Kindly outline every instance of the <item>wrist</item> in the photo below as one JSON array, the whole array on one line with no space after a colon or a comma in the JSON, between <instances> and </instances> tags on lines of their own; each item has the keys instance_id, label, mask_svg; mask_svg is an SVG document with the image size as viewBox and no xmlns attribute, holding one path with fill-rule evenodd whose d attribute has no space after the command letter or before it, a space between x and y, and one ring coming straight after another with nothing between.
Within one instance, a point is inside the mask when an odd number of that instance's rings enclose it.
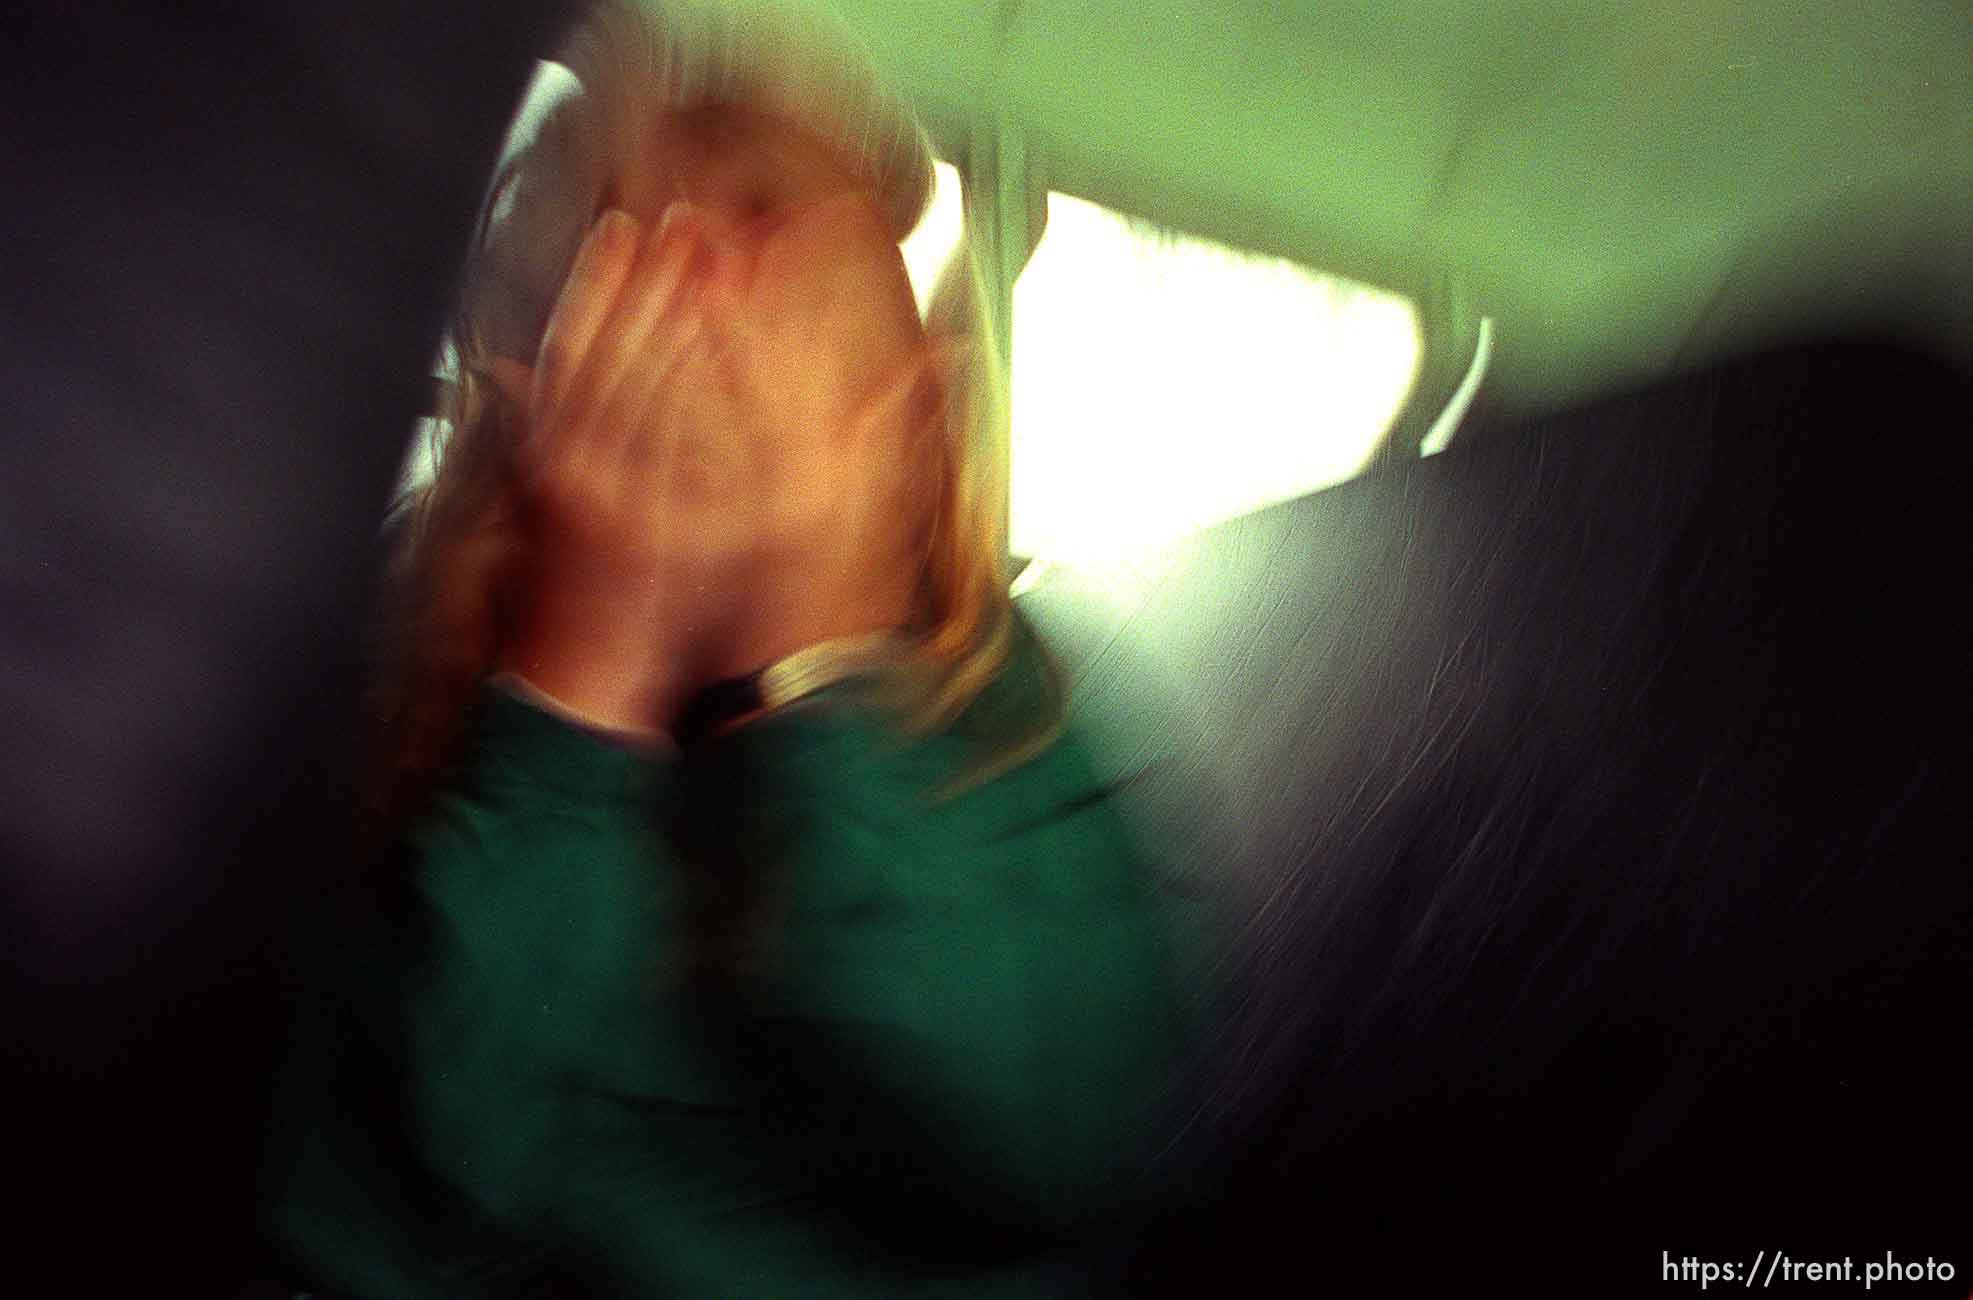
<instances>
[{"instance_id":1,"label":"wrist","mask_svg":"<svg viewBox=\"0 0 1973 1300\"><path fill-rule=\"evenodd\" d=\"M892 662L909 648L909 637L895 629L828 639L808 646L757 671L718 681L693 696L673 733L678 744L687 746L747 725L844 680L870 672Z\"/></svg>"},{"instance_id":2,"label":"wrist","mask_svg":"<svg viewBox=\"0 0 1973 1300\"><path fill-rule=\"evenodd\" d=\"M856 592L828 591L820 585L797 586L757 599L709 659L708 679L725 680L753 673L825 642L903 631L913 625L918 603L915 594L905 586L871 587Z\"/></svg>"},{"instance_id":3,"label":"wrist","mask_svg":"<svg viewBox=\"0 0 1973 1300\"><path fill-rule=\"evenodd\" d=\"M627 673L597 661L542 654L516 653L496 659L488 680L520 688L513 692L576 725L615 736L642 741L671 740L672 725L681 705L680 693L654 680Z\"/></svg>"},{"instance_id":4,"label":"wrist","mask_svg":"<svg viewBox=\"0 0 1973 1300\"><path fill-rule=\"evenodd\" d=\"M485 680L489 686L608 744L645 753L677 755L680 748L673 732L659 727L631 727L614 724L609 720L574 707L564 700L540 688L520 672L511 669L492 672Z\"/></svg>"},{"instance_id":5,"label":"wrist","mask_svg":"<svg viewBox=\"0 0 1973 1300\"><path fill-rule=\"evenodd\" d=\"M585 601L563 591L541 593L527 612L516 637L494 659L492 671L516 675L589 725L609 731L646 734L669 730L689 690L654 618L642 616L637 610Z\"/></svg>"}]
</instances>

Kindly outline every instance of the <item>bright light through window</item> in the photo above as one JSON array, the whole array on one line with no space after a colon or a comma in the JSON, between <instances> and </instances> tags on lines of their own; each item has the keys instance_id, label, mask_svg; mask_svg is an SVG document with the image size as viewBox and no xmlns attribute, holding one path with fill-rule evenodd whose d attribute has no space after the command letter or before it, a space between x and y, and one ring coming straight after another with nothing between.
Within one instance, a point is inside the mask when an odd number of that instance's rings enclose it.
<instances>
[{"instance_id":1,"label":"bright light through window","mask_svg":"<svg viewBox=\"0 0 1973 1300\"><path fill-rule=\"evenodd\" d=\"M1047 234L1015 287L1010 545L1015 553L1071 564L1094 563L1159 546L1207 526L1337 483L1358 473L1396 415L1417 367L1416 319L1407 300L1275 260L1248 256L1211 244L1141 232L1116 213L1058 194L1051 196ZM922 301L961 227L957 176L940 163L934 208L904 250Z\"/></svg>"},{"instance_id":2,"label":"bright light through window","mask_svg":"<svg viewBox=\"0 0 1973 1300\"><path fill-rule=\"evenodd\" d=\"M1114 212L1055 193L1045 237L1015 287L1010 545L1015 553L1059 563L1091 564L1154 550L1201 528L1332 485L1358 473L1396 415L1417 365L1415 316L1406 300L1274 259L1247 256L1210 243L1143 232ZM933 205L902 250L922 309L963 225L957 173L938 162ZM545 63L513 134L516 143L532 133L548 104L575 84L565 70ZM429 478L432 425L427 420L406 464L405 488Z\"/></svg>"}]
</instances>

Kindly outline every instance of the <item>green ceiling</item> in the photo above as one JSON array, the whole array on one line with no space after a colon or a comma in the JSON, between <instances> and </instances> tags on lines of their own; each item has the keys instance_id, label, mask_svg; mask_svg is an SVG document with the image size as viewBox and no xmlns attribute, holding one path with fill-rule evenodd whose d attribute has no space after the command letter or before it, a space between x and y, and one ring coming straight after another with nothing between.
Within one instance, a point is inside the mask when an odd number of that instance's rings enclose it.
<instances>
[{"instance_id":1,"label":"green ceiling","mask_svg":"<svg viewBox=\"0 0 1973 1300\"><path fill-rule=\"evenodd\" d=\"M1428 348L1468 355L1480 315L1497 324L1490 388L1497 401L1534 410L1663 372L1665 368L1826 325L1886 319L1973 357L1973 6L1929 0L1576 0L1001 0L800 0L834 10L861 37L887 78L917 106L944 157L1024 157L1031 182L1239 247L1272 253L1413 296L1427 319Z\"/></svg>"}]
</instances>

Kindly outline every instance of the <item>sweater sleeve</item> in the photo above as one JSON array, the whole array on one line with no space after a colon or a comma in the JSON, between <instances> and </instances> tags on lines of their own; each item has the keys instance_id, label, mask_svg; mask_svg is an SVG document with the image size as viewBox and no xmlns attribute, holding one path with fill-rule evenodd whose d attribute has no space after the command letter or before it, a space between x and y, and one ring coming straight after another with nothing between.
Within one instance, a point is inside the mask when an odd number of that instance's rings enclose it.
<instances>
[{"instance_id":1,"label":"sweater sleeve","mask_svg":"<svg viewBox=\"0 0 1973 1300\"><path fill-rule=\"evenodd\" d=\"M778 862L774 922L752 991L763 1048L777 1053L784 1121L831 1181L832 1195L929 1240L947 1230L1073 1237L1140 1207L1167 1123L1184 1039L1169 957L1167 924L1125 824L1072 731L1034 760L943 806L928 806L921 792L959 769L968 751L950 735L899 750L852 710L819 708L734 733L714 761L743 771L720 784L758 792L735 811L748 839Z\"/></svg>"},{"instance_id":2,"label":"sweater sleeve","mask_svg":"<svg viewBox=\"0 0 1973 1300\"><path fill-rule=\"evenodd\" d=\"M464 756L402 843L400 891L355 934L319 918L302 955L307 993L277 1092L276 1131L271 1135L265 1224L299 1285L340 1297L491 1297L538 1290L580 1295L566 1272L579 1267L571 1237L539 1216L548 1189L572 1169L566 1119L571 1093L664 1087L651 1068L665 1028L657 1007L644 1034L640 960L657 954L669 907L647 808L665 797L675 764L664 755L636 751L489 684L479 695Z\"/></svg>"},{"instance_id":3,"label":"sweater sleeve","mask_svg":"<svg viewBox=\"0 0 1973 1300\"><path fill-rule=\"evenodd\" d=\"M900 748L839 690L740 729L686 760L632 751L492 687L487 689L466 759L409 838L410 922L362 968L363 1007L300 1072L305 1151L277 1192L274 1225L307 1282L348 1295L654 1294L944 1294L933 1276L969 1276L961 1294L1049 1294L1060 1288L1049 1250L1126 1211L1139 1187L1177 1044L1161 926L1119 823L1073 741L941 808L918 797L969 753L950 735ZM685 969L693 901L674 829L719 830L724 818L769 884L758 955L736 999L707 999ZM390 1064L370 1075L374 1123L332 1096L357 1045Z\"/></svg>"}]
</instances>

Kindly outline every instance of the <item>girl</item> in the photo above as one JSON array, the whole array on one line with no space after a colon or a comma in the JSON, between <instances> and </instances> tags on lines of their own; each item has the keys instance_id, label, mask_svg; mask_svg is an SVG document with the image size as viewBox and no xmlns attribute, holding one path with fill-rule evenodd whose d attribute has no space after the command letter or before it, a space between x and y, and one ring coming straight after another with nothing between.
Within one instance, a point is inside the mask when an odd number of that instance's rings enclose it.
<instances>
[{"instance_id":1,"label":"girl","mask_svg":"<svg viewBox=\"0 0 1973 1300\"><path fill-rule=\"evenodd\" d=\"M998 506L1007 473L1005 377L986 337L977 272L963 247L921 322L897 246L926 206L931 164L922 132L815 32L700 24L615 4L589 14L560 56L581 84L495 183L452 337L462 362L443 463L413 504L389 569L366 836L384 906L325 935L318 1000L290 1064L269 1226L298 1282L347 1296L1052 1294L1089 1285L1088 1247L1133 1221L1179 1046L1161 922L1124 827L1062 721L1060 674L1010 605Z\"/></svg>"}]
</instances>

